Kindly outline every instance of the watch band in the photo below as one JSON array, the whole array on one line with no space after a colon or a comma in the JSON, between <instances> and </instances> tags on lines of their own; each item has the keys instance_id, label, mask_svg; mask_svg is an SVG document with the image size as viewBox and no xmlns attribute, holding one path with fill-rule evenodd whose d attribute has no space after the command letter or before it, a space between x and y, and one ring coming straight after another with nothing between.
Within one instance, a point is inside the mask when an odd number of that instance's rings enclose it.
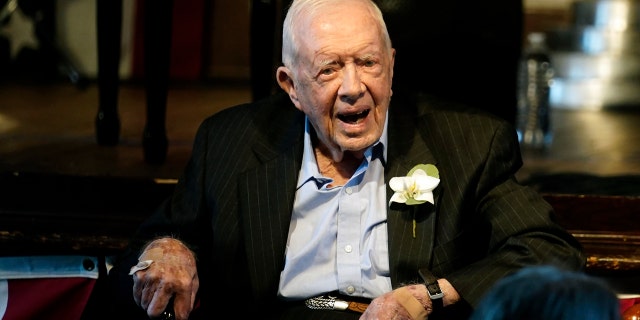
<instances>
[{"instance_id":1,"label":"watch band","mask_svg":"<svg viewBox=\"0 0 640 320\"><path fill-rule=\"evenodd\" d=\"M437 277L434 276L428 268L422 268L417 271L423 280L427 289L427 291L432 302L432 307L434 311L436 311L443 308L443 297L444 295L437 281Z\"/></svg>"}]
</instances>

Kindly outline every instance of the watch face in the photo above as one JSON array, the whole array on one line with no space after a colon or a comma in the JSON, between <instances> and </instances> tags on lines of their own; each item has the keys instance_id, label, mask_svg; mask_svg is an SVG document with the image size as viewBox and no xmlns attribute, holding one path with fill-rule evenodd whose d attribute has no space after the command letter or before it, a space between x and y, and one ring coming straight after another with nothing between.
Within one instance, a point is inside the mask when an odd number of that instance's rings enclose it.
<instances>
[{"instance_id":1,"label":"watch face","mask_svg":"<svg viewBox=\"0 0 640 320\"><path fill-rule=\"evenodd\" d=\"M437 282L435 283L426 285L429 295L432 300L435 299L439 299L443 297L443 293L440 288Z\"/></svg>"},{"instance_id":2,"label":"watch face","mask_svg":"<svg viewBox=\"0 0 640 320\"><path fill-rule=\"evenodd\" d=\"M418 270L420 277L425 281L425 285L428 291L429 295L431 299L439 299L443 297L443 294L440 288L436 278L427 268L423 268Z\"/></svg>"}]
</instances>

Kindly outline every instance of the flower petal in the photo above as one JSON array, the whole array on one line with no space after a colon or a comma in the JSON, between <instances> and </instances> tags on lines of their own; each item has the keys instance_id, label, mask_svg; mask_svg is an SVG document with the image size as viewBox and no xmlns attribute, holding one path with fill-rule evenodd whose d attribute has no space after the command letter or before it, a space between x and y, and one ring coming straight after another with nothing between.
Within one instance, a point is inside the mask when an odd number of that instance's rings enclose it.
<instances>
[{"instance_id":1,"label":"flower petal","mask_svg":"<svg viewBox=\"0 0 640 320\"><path fill-rule=\"evenodd\" d=\"M410 176L413 177L428 176L426 172L425 171L421 169L418 169L414 171L414 173Z\"/></svg>"},{"instance_id":2,"label":"flower petal","mask_svg":"<svg viewBox=\"0 0 640 320\"><path fill-rule=\"evenodd\" d=\"M403 192L397 192L393 194L390 200L390 204L392 202L402 203L406 203L407 200Z\"/></svg>"},{"instance_id":3,"label":"flower petal","mask_svg":"<svg viewBox=\"0 0 640 320\"><path fill-rule=\"evenodd\" d=\"M390 179L389 184L389 185L393 191L398 192L404 191L406 189L406 185L411 183L411 178L409 177L394 177Z\"/></svg>"},{"instance_id":4,"label":"flower petal","mask_svg":"<svg viewBox=\"0 0 640 320\"><path fill-rule=\"evenodd\" d=\"M439 185L440 179L424 175L426 176L423 176L415 177L416 182L420 191L430 191L434 189Z\"/></svg>"},{"instance_id":5,"label":"flower petal","mask_svg":"<svg viewBox=\"0 0 640 320\"><path fill-rule=\"evenodd\" d=\"M434 204L434 198L433 193L429 191L430 192L423 192L416 196L415 199L417 201L425 201Z\"/></svg>"}]
</instances>

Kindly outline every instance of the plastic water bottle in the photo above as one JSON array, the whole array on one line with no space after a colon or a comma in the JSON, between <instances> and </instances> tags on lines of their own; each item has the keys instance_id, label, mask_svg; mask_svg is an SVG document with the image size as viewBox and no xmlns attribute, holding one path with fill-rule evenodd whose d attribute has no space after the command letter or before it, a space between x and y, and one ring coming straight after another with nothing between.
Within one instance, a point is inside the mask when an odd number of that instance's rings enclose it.
<instances>
[{"instance_id":1,"label":"plastic water bottle","mask_svg":"<svg viewBox=\"0 0 640 320\"><path fill-rule=\"evenodd\" d=\"M518 99L516 129L521 148L525 151L529 150L542 151L549 147L552 141L552 133L550 119L550 88L552 84L554 73L549 56L544 33L535 32L528 35L527 44L523 53L518 72Z\"/></svg>"}]
</instances>

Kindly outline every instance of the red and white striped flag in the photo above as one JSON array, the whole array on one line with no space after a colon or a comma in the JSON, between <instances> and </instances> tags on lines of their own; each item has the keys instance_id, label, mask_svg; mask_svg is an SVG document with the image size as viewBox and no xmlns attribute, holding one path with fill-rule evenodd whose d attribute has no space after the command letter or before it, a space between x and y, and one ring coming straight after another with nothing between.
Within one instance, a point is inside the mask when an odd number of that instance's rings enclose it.
<instances>
[{"instance_id":1,"label":"red and white striped flag","mask_svg":"<svg viewBox=\"0 0 640 320\"><path fill-rule=\"evenodd\" d=\"M0 257L0 320L25 320L36 319L40 320L53 319L80 319L98 277L98 258L89 256L26 256L22 257Z\"/></svg>"}]
</instances>

